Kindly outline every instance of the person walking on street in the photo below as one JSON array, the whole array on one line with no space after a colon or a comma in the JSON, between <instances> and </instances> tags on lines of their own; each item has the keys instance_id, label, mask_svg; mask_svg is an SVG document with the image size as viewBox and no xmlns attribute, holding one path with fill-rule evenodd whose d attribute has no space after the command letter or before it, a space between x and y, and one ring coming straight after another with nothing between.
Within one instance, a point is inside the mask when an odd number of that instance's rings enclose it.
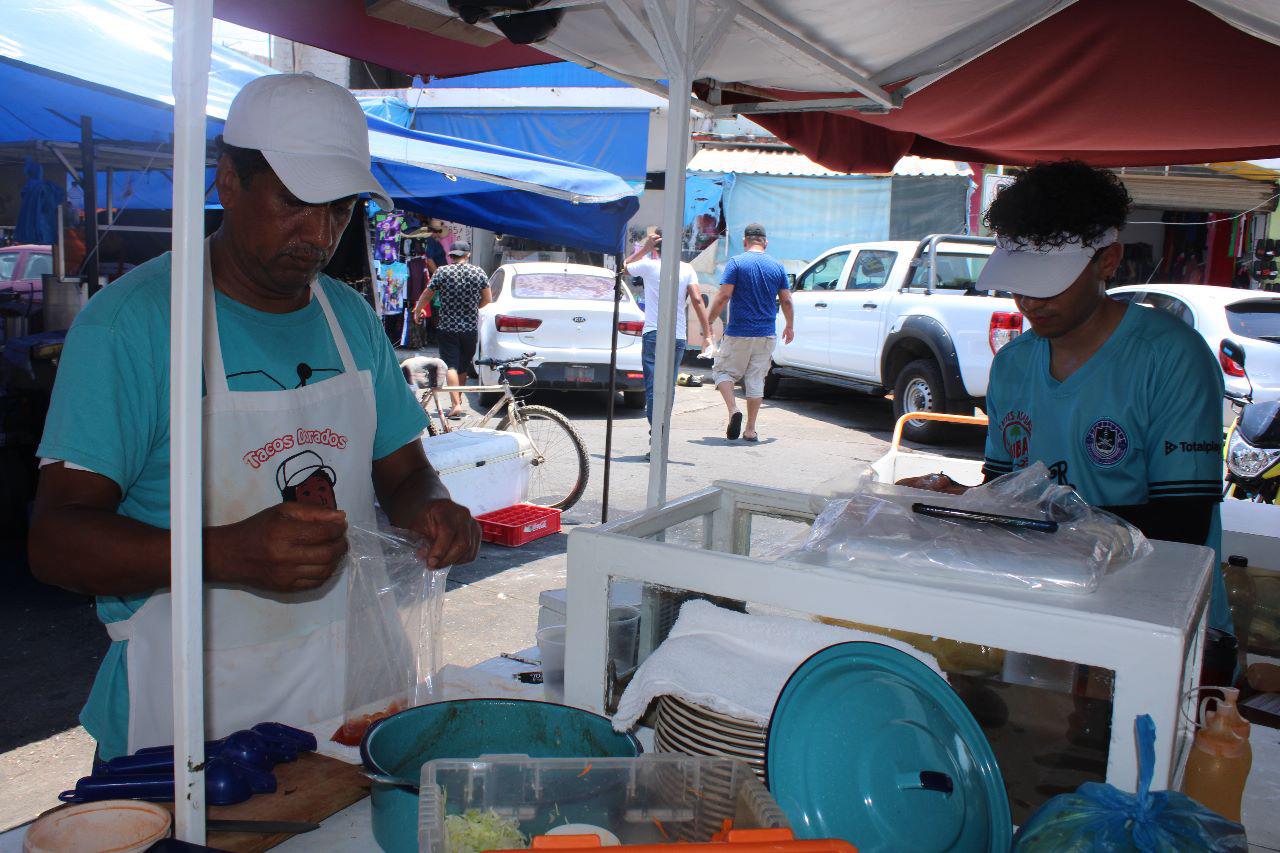
<instances>
[{"instance_id":1,"label":"person walking on street","mask_svg":"<svg viewBox=\"0 0 1280 853\"><path fill-rule=\"evenodd\" d=\"M642 340L642 364L645 386L646 418L652 425L659 313L661 230L655 230L624 262L628 273L643 279L645 316ZM679 281L674 366L680 364L687 346L688 318L684 300L690 301L698 318L705 340L710 337L710 326L695 272L689 264L681 261L678 270ZM676 370L672 371L671 381L674 386Z\"/></svg>"},{"instance_id":2,"label":"person walking on street","mask_svg":"<svg viewBox=\"0 0 1280 853\"><path fill-rule=\"evenodd\" d=\"M447 379L450 386L465 385L468 376L478 377L473 361L477 347L479 309L493 300L484 270L470 263L471 251L469 244L463 241L455 241L448 253L450 263L435 272L414 308L414 317L424 317L433 297L438 293L440 298L437 322L440 356L448 367ZM446 416L453 419L461 418L465 410L461 392L451 392L452 407Z\"/></svg>"},{"instance_id":3,"label":"person walking on street","mask_svg":"<svg viewBox=\"0 0 1280 853\"><path fill-rule=\"evenodd\" d=\"M784 317L783 344L790 344L794 338L792 299L785 270L778 261L766 254L767 240L764 226L753 222L744 229L744 252L729 259L723 272L719 291L712 303L707 324L712 325L727 305L730 309L729 321L721 338L713 366L713 379L724 400L729 416L725 434L729 440L757 441L756 420L762 402L765 379L771 364L771 356L776 344L776 316L779 304ZM735 400L734 385L740 381L743 385L747 408L745 428Z\"/></svg>"}]
</instances>

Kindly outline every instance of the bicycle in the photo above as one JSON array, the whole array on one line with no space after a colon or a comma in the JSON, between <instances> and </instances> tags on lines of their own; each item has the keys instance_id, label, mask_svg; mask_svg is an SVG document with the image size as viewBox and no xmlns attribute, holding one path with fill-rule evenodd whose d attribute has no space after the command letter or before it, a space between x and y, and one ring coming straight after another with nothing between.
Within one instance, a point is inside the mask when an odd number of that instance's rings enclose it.
<instances>
[{"instance_id":1,"label":"bicycle","mask_svg":"<svg viewBox=\"0 0 1280 853\"><path fill-rule=\"evenodd\" d=\"M578 432L563 414L551 407L526 404L514 391L510 380L513 373L528 380L514 390L524 390L534 387L537 378L532 368L539 361L535 353L526 353L519 357L504 360L490 359L477 360L476 364L496 369L499 373L499 384L471 386L433 385L421 391L419 401L430 418L428 430L432 436L459 430L487 427L496 421L496 429L522 434L529 440L532 451L529 497L530 502L563 510L569 509L577 503L585 491L589 477L589 460L586 445ZM497 399L484 414L468 416L451 424L446 416L438 395L451 393L480 393L482 403L496 394Z\"/></svg>"}]
</instances>

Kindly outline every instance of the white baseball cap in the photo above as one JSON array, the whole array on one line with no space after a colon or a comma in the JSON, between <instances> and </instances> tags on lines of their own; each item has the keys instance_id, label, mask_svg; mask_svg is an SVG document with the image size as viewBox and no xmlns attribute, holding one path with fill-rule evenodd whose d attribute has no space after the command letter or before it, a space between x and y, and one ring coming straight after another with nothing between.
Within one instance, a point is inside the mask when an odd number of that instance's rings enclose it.
<instances>
[{"instance_id":1,"label":"white baseball cap","mask_svg":"<svg viewBox=\"0 0 1280 853\"><path fill-rule=\"evenodd\" d=\"M308 73L268 75L254 79L241 89L230 106L222 137L228 145L260 151L287 189L304 202L318 204L369 192L383 209L393 208L388 195L372 174L366 116L350 91Z\"/></svg>"},{"instance_id":2,"label":"white baseball cap","mask_svg":"<svg viewBox=\"0 0 1280 853\"><path fill-rule=\"evenodd\" d=\"M1091 242L1084 243L1078 238L1059 237L1040 244L1019 240L997 237L995 250L989 257L980 274L976 287L980 290L1004 291L1040 299L1051 298L1060 294L1071 286L1099 250L1117 242L1118 230L1112 227Z\"/></svg>"}]
</instances>

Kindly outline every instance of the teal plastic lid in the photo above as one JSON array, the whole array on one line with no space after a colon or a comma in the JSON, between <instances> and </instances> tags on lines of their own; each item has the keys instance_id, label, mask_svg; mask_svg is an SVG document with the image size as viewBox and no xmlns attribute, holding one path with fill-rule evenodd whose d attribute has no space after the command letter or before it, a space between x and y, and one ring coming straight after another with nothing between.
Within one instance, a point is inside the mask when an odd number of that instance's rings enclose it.
<instances>
[{"instance_id":1,"label":"teal plastic lid","mask_svg":"<svg viewBox=\"0 0 1280 853\"><path fill-rule=\"evenodd\" d=\"M1009 851L1012 839L1011 818L1003 779L989 744L974 718L945 680L911 655L878 643L852 642L826 648L805 661L792 675L775 706L768 734L766 760L769 788L787 816L798 839L837 838L854 844L861 853L885 851Z\"/></svg>"}]
</instances>

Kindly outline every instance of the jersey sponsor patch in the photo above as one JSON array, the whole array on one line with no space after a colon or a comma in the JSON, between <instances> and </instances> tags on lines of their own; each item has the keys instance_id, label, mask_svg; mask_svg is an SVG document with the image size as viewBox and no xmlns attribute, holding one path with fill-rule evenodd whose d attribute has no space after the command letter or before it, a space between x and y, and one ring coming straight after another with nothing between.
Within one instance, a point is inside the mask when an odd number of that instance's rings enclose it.
<instances>
[{"instance_id":1,"label":"jersey sponsor patch","mask_svg":"<svg viewBox=\"0 0 1280 853\"><path fill-rule=\"evenodd\" d=\"M1101 418L1093 423L1084 435L1084 446L1086 453L1095 464L1105 468L1117 465L1126 457L1129 447L1129 438L1121 425L1110 418Z\"/></svg>"},{"instance_id":2,"label":"jersey sponsor patch","mask_svg":"<svg viewBox=\"0 0 1280 853\"><path fill-rule=\"evenodd\" d=\"M1023 411L1019 410L1006 414L1001 420L1000 426L1004 449L1012 461L1012 467L1016 469L1026 467L1028 463L1032 425L1031 417Z\"/></svg>"},{"instance_id":3,"label":"jersey sponsor patch","mask_svg":"<svg viewBox=\"0 0 1280 853\"><path fill-rule=\"evenodd\" d=\"M1219 454L1222 450L1222 445L1220 441L1188 441L1176 442L1165 440L1164 445L1164 455L1168 456L1176 452L1187 453L1206 453Z\"/></svg>"}]
</instances>

